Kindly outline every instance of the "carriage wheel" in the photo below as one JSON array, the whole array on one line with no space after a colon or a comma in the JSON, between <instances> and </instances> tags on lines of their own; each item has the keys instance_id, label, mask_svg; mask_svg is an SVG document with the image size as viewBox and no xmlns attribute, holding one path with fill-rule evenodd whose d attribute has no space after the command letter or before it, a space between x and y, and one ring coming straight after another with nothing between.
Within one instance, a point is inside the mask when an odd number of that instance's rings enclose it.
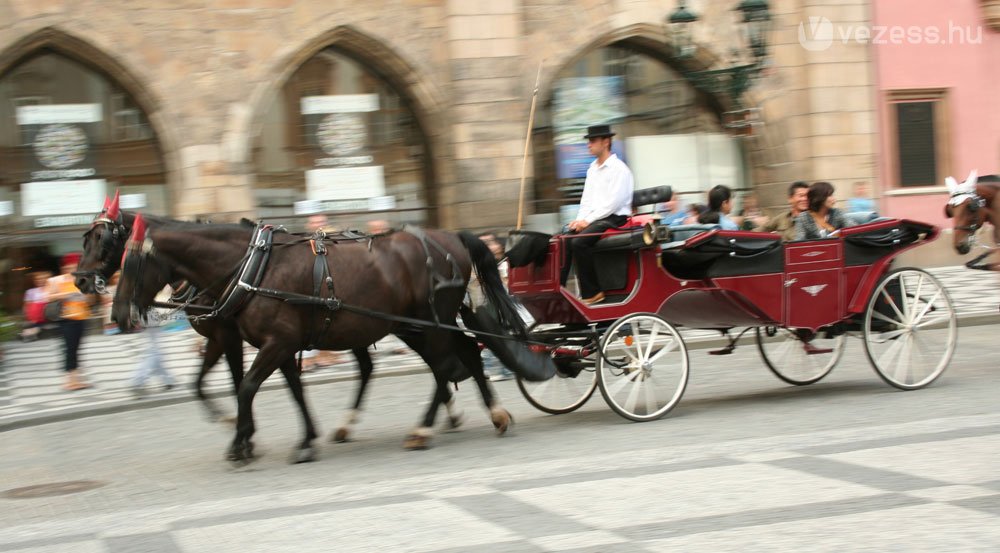
<instances>
[{"instance_id":1,"label":"carriage wheel","mask_svg":"<svg viewBox=\"0 0 1000 553\"><path fill-rule=\"evenodd\" d=\"M580 370L563 372L558 369L554 377L542 382L530 382L518 377L517 384L528 403L541 411L551 414L563 414L572 412L584 405L593 394L597 386L597 376L592 361L582 361L587 365Z\"/></svg>"},{"instance_id":2,"label":"carriage wheel","mask_svg":"<svg viewBox=\"0 0 1000 553\"><path fill-rule=\"evenodd\" d=\"M879 283L868 302L863 329L866 353L878 375L890 385L905 390L919 389L931 383L943 373L953 355L957 338L957 320L952 301L940 282L932 275L921 269L906 268L890 272Z\"/></svg>"},{"instance_id":3,"label":"carriage wheel","mask_svg":"<svg viewBox=\"0 0 1000 553\"><path fill-rule=\"evenodd\" d=\"M817 382L829 374L842 356L845 345L845 336L841 334L837 336L829 337L822 331L815 333L800 329L792 329L768 326L755 328L756 343L766 365L778 378L787 383L795 385L807 385Z\"/></svg>"},{"instance_id":4,"label":"carriage wheel","mask_svg":"<svg viewBox=\"0 0 1000 553\"><path fill-rule=\"evenodd\" d=\"M610 407L620 415L634 421L646 421L658 419L671 410L679 401L686 387L689 374L689 362L686 347L680 335L672 325L656 314L648 313L635 313L619 319L608 328L602 338L600 353L597 362L597 377L602 394Z\"/></svg>"}]
</instances>

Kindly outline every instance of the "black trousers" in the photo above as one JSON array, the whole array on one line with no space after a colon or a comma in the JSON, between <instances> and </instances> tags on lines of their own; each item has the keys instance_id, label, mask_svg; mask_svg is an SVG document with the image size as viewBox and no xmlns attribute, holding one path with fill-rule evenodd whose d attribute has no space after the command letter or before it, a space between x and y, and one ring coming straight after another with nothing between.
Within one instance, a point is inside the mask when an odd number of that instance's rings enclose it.
<instances>
[{"instance_id":1,"label":"black trousers","mask_svg":"<svg viewBox=\"0 0 1000 553\"><path fill-rule=\"evenodd\" d=\"M596 271L592 248L601 237L600 233L608 229L616 228L624 224L628 218L623 215L612 215L602 219L596 220L578 234L586 234L597 233L593 236L585 236L570 239L562 276L563 283L565 283L571 263L575 260L577 265L577 273L581 297L586 298L592 297L601 291Z\"/></svg>"},{"instance_id":2,"label":"black trousers","mask_svg":"<svg viewBox=\"0 0 1000 553\"><path fill-rule=\"evenodd\" d=\"M74 320L64 319L59 322L60 330L63 336L65 348L65 362L64 371L69 372L77 369L79 364L78 359L78 352L86 324L86 320Z\"/></svg>"}]
</instances>

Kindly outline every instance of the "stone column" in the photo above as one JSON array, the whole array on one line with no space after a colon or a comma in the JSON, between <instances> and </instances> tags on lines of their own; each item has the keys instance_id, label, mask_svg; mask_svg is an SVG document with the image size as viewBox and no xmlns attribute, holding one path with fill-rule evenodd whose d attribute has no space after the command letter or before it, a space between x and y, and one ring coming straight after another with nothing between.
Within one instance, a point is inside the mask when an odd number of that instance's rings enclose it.
<instances>
[{"instance_id":1,"label":"stone column","mask_svg":"<svg viewBox=\"0 0 1000 553\"><path fill-rule=\"evenodd\" d=\"M446 11L451 73L452 103L450 110L454 179L439 191L439 202L449 208L442 211L442 227L507 228L515 224L528 110L535 70L523 66L523 14L521 0L448 0Z\"/></svg>"}]
</instances>

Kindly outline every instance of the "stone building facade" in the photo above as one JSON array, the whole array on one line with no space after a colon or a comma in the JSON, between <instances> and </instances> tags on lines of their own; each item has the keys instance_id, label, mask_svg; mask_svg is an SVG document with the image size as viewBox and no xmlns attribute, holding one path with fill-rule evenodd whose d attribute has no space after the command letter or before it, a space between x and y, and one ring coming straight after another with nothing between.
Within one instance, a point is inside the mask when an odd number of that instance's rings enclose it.
<instances>
[{"instance_id":1,"label":"stone building facade","mask_svg":"<svg viewBox=\"0 0 1000 553\"><path fill-rule=\"evenodd\" d=\"M527 171L527 214L541 210L534 199L546 189L551 173L540 174L539 152L552 150L551 133L545 134L559 77L585 63L589 54L603 48L626 47L682 79L685 71L719 66L740 43L733 10L738 1L690 1L687 6L701 14L693 35L698 48L690 59L673 59L663 21L676 7L676 0L371 0L365 3L336 0L138 0L127 2L88 0L0 0L0 91L5 79L40 51L66 57L92 69L127 96L156 140L159 168L146 173L161 175L166 214L181 218L211 217L218 221L269 214L257 191L262 180L258 157L265 145L267 113L308 62L332 49L369 71L407 108L403 134L415 136L414 168L407 178L420 182L414 205L422 208L421 222L446 228L511 228L516 221L523 166ZM863 42L825 50L806 49L811 15L842 23L866 23L870 16L866 0L772 0L769 65L743 102L760 108L761 122L753 137L735 140L743 183L728 183L757 192L765 206L776 209L784 204L785 188L792 180L831 180L845 198L851 181L876 179L871 50ZM34 229L29 221L13 227L0 216L3 235L42 246L39 236L52 236L48 247L53 254L76 248L77 227ZM710 115L689 124L696 131L712 125L720 134L722 114L733 106L730 99L693 92L687 95ZM534 139L526 165L521 162L534 83L540 73ZM19 211L17 175L0 175L0 186L16 217ZM13 136L13 114L0 123ZM354 214L361 219L395 214L391 209L383 214Z\"/></svg>"}]
</instances>

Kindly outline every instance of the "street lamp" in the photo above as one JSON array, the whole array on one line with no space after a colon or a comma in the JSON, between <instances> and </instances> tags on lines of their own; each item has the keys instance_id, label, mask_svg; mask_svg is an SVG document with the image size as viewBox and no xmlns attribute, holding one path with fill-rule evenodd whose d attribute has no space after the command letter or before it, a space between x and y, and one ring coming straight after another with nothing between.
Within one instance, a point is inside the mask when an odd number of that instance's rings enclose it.
<instances>
[{"instance_id":1,"label":"street lamp","mask_svg":"<svg viewBox=\"0 0 1000 553\"><path fill-rule=\"evenodd\" d=\"M733 10L740 13L746 46L753 59L752 63L732 65L728 67L698 71L681 70L684 76L698 89L716 95L723 94L728 96L733 105L740 107L742 94L750 87L752 80L761 70L767 56L767 35L770 28L771 16L767 0L742 0ZM694 23L699 20L698 16L687 8L685 0L679 0L676 9L665 18L665 25L674 47L674 57L681 60L691 58L697 49L694 43L691 30Z\"/></svg>"}]
</instances>

